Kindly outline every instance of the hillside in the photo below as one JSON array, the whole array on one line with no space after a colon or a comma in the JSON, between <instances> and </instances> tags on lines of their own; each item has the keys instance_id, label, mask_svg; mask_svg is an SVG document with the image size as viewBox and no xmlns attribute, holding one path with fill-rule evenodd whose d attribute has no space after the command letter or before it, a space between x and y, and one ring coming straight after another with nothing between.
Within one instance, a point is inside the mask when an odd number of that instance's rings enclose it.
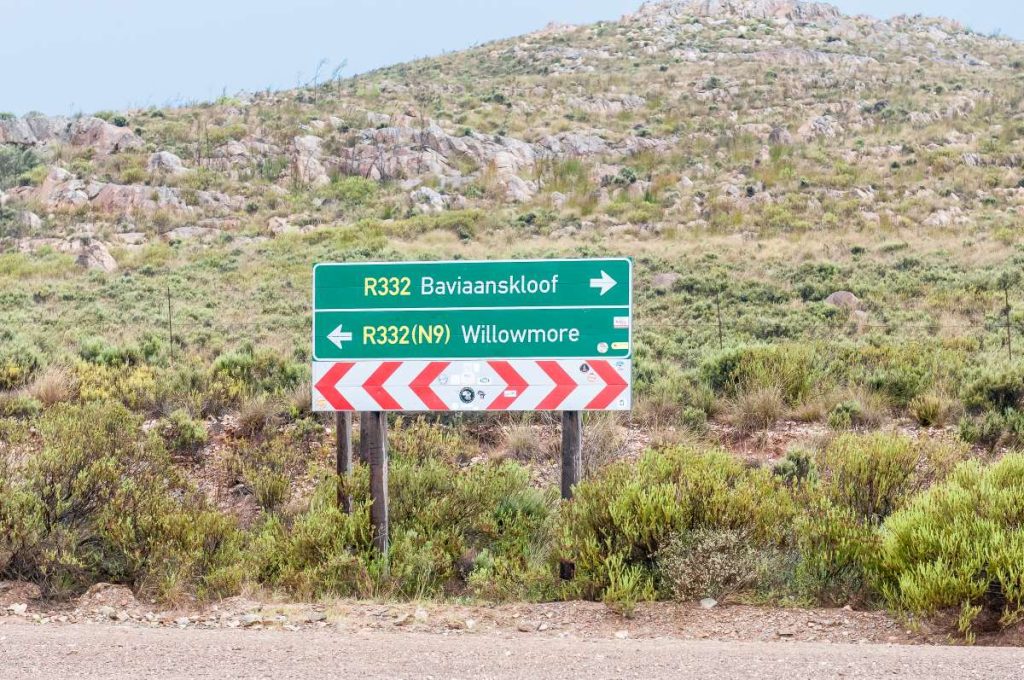
<instances>
[{"instance_id":1,"label":"hillside","mask_svg":"<svg viewBox=\"0 0 1024 680\"><path fill-rule=\"evenodd\" d=\"M1010 229L1020 208L1020 110L1024 46L1008 39L976 35L951 21L918 17L887 21L843 16L829 5L769 0L654 2L617 22L578 27L552 26L537 33L298 91L252 94L182 109L136 111L70 120L34 116L0 121L0 142L33 150L50 169L36 168L20 179L4 177L9 200L35 209L45 224L23 216L24 228L8 227L5 235L24 239L90 231L110 246L235 235L260 237L346 223L362 217L389 218L514 203L544 211L536 228L598 230L628 224L641 234L675 228L766 234L835 228L894 229L923 227ZM358 182L340 183L342 177L362 177L384 184L379 192ZM23 251L40 246L22 239Z\"/></svg>"},{"instance_id":2,"label":"hillside","mask_svg":"<svg viewBox=\"0 0 1024 680\"><path fill-rule=\"evenodd\" d=\"M627 612L637 600L691 596L679 545L738 551L751 536L761 552L735 557L759 561L757 602L885 604L928 614L975 602L984 616L1009 610L1019 591L984 600L987 566L954 581L964 589L930 599L906 585L916 553L896 554L915 522L933 522L940 493L1018 493L1024 426L1022 223L1024 216L1024 44L933 17L847 17L830 5L789 0L664 0L613 22L561 27L296 90L242 94L180 108L105 112L72 118L0 115L0 436L0 530L0 577L31 579L53 595L75 594L97 580L116 581L161 598L228 596L254 585L304 596L471 596L484 599L602 598ZM547 491L558 471L551 416L393 421L395 503L393 575L374 561L360 520L324 508L333 493L331 424L309 412L310 268L322 261L626 255L636 260L635 408L627 418L590 418L587 425L588 500L565 508ZM67 480L80 473L95 493L130 478L103 516L90 496L67 528L47 508L85 491ZM580 566L576 585L558 584L550 567L568 555ZM114 520L139 508L149 522L127 529ZM365 501L365 467L359 466L356 497ZM850 555L828 552L841 533ZM892 562L875 564L884 537ZM694 470L714 481L692 486Z\"/></svg>"}]
</instances>

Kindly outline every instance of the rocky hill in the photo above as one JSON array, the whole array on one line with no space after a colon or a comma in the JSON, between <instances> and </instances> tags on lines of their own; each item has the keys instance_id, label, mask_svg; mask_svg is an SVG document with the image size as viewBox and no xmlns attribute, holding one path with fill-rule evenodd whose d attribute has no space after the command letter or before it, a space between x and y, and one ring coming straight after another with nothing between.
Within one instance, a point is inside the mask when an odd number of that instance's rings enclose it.
<instances>
[{"instance_id":1,"label":"rocky hill","mask_svg":"<svg viewBox=\"0 0 1024 680\"><path fill-rule=\"evenodd\" d=\"M0 249L30 252L49 247L74 253L86 266L116 269L116 250L137 249L153 241L261 239L371 218L388 220L422 213L501 208L510 226L525 214L533 230L559 235L609 231L646 239L670 229L761 234L842 228L1014 230L1024 209L1024 45L1007 38L979 35L950 20L915 16L888 20L846 16L830 5L787 0L669 0L649 3L618 21L584 26L552 25L536 33L295 91L250 93L184 108L139 110L66 119L37 115L0 117L0 189L4 190Z\"/></svg>"}]
</instances>

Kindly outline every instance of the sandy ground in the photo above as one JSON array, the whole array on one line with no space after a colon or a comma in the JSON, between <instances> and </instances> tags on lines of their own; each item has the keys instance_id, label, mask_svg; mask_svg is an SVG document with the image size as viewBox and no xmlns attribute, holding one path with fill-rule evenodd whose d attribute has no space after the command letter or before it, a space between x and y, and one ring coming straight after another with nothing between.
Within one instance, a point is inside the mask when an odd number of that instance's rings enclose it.
<instances>
[{"instance_id":1,"label":"sandy ground","mask_svg":"<svg viewBox=\"0 0 1024 680\"><path fill-rule=\"evenodd\" d=\"M819 642L735 642L684 640L669 638L629 639L597 637L586 639L491 633L444 635L435 633L370 631L345 634L323 630L298 633L281 630L166 628L88 624L52 626L9 621L0 624L0 678L104 678L127 677L197 678L298 678L333 677L386 678L644 678L757 678L764 680L807 678L984 678L989 680L1024 677L1024 651L1013 648L835 644Z\"/></svg>"}]
</instances>

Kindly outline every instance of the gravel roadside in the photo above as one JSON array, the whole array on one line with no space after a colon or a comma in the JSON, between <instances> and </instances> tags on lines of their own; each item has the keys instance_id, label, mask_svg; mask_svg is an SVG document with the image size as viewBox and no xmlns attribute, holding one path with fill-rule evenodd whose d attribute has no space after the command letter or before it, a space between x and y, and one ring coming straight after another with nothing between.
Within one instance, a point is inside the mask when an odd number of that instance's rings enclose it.
<instances>
[{"instance_id":1,"label":"gravel roadside","mask_svg":"<svg viewBox=\"0 0 1024 680\"><path fill-rule=\"evenodd\" d=\"M762 680L793 680L797 678L942 678L950 680L1024 678L1024 651L1014 648L953 647L920 645L834 644L815 642L738 642L667 639L552 638L498 633L449 636L432 633L359 632L352 634L318 631L147 628L88 624L53 626L10 622L0 625L0 678L107 678L130 677L191 678L272 678L276 680L317 677L401 678L624 678L758 678Z\"/></svg>"}]
</instances>

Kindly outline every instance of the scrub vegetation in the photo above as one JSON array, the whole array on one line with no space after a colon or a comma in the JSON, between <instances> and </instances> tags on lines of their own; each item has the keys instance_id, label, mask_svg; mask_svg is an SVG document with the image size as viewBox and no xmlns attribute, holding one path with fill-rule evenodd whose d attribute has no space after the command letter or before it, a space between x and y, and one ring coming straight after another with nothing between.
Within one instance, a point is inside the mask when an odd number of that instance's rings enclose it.
<instances>
[{"instance_id":1,"label":"scrub vegetation","mask_svg":"<svg viewBox=\"0 0 1024 680\"><path fill-rule=\"evenodd\" d=\"M675 598L890 608L913 617L951 617L964 635L1016 625L1024 608L1024 257L1019 224L1024 205L1021 44L923 17L874 22L824 13L805 22L762 19L734 8L722 17L695 16L695 3L664 2L620 22L544 32L305 88L62 122L101 131L87 140L19 143L22 119L0 117L0 579L32 580L50 597L70 597L101 581L127 584L146 596L173 603L261 591L297 597L460 598L490 601L588 598L629 615L640 601ZM557 428L551 414L393 416L390 421L392 532L389 555L371 550L367 466L355 466L352 515L334 507L333 420L311 413L309 332L311 267L319 261L629 256L635 263L634 408L628 415L587 415L584 480L569 503L556 494ZM575 579L559 580L559 564L575 562Z\"/></svg>"}]
</instances>

